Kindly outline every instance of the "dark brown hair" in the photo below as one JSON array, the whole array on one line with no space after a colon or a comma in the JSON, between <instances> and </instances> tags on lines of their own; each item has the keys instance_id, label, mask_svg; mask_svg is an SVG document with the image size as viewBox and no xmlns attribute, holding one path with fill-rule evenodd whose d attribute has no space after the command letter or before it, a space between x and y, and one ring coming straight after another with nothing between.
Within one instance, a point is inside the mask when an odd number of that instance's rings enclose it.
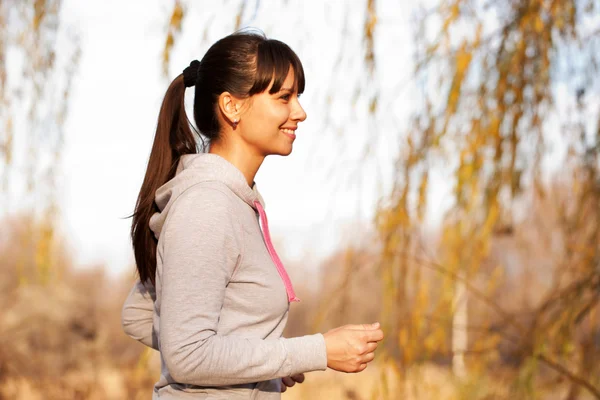
<instances>
[{"instance_id":1,"label":"dark brown hair","mask_svg":"<svg viewBox=\"0 0 600 400\"><path fill-rule=\"evenodd\" d=\"M218 99L221 93L228 92L240 98L245 98L264 92L273 81L269 94L273 94L280 90L290 68L294 71L298 93L303 93L305 84L303 67L298 57L285 43L272 39L268 39L260 33L240 31L221 39L211 46L200 62L195 88L195 94L193 110L195 123L200 133L210 141L220 140L221 128L218 117ZM174 177L181 155L197 153L205 144L204 139L199 135L202 145L198 143L188 120L184 106L185 85L182 73L174 79L167 90L161 106L154 140L145 175L132 217L131 235L137 270L141 281L155 283L157 241L149 227L150 216L159 211L154 199L156 190L161 186Z\"/></svg>"}]
</instances>

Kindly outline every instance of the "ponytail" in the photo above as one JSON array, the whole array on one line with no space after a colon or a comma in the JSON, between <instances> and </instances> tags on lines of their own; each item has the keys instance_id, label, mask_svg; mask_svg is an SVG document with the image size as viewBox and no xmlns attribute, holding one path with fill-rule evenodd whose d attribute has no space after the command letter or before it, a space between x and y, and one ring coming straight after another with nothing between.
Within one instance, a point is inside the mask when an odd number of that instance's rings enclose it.
<instances>
[{"instance_id":1,"label":"ponytail","mask_svg":"<svg viewBox=\"0 0 600 400\"><path fill-rule=\"evenodd\" d=\"M154 140L145 175L136 204L132 219L131 236L137 270L141 282L145 283L149 280L154 286L155 282L157 241L149 226L149 222L152 215L159 211L155 201L155 194L158 188L174 177L181 155L197 153L197 145L186 114L184 104L185 88L183 74L173 80L166 93L161 106Z\"/></svg>"}]
</instances>

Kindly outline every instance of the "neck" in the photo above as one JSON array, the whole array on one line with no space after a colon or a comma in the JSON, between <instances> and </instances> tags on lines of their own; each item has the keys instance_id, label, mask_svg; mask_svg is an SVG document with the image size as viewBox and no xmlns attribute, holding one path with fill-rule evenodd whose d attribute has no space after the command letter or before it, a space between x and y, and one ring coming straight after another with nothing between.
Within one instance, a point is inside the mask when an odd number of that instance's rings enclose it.
<instances>
[{"instance_id":1,"label":"neck","mask_svg":"<svg viewBox=\"0 0 600 400\"><path fill-rule=\"evenodd\" d=\"M250 187L253 187L254 179L257 172L264 160L264 156L259 156L250 151L240 144L238 145L226 144L221 141L211 142L210 146L209 153L215 154L221 156L241 171Z\"/></svg>"}]
</instances>

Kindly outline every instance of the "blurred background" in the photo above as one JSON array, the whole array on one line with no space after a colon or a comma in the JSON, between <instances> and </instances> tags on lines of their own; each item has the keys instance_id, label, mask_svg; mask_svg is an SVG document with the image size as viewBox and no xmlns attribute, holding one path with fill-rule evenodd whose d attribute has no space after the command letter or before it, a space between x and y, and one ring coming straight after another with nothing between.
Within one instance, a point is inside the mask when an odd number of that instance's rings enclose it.
<instances>
[{"instance_id":1,"label":"blurred background","mask_svg":"<svg viewBox=\"0 0 600 400\"><path fill-rule=\"evenodd\" d=\"M600 399L600 85L600 1L596 0L346 0L231 0L219 2L204 0L0 0L0 307L0 399L149 399L160 370L157 354L125 336L120 327L120 308L136 277L129 235L132 213L145 170L160 105L167 86L193 59L200 59L212 43L239 28L254 27L290 45L302 59L308 81L301 101L309 117L301 126L291 156L267 158L256 179L267 204L273 235L302 302L293 305L285 337L321 332L343 324L381 321L387 336L374 362L360 375L316 371L282 396L288 399ZM186 102L191 109L193 93L188 91Z\"/></svg>"}]
</instances>

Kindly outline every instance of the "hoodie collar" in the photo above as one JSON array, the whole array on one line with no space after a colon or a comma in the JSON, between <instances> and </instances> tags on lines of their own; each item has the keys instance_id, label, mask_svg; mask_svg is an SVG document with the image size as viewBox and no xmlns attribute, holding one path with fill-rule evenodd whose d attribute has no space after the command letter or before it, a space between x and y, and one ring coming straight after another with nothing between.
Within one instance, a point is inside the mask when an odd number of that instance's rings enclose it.
<instances>
[{"instance_id":1,"label":"hoodie collar","mask_svg":"<svg viewBox=\"0 0 600 400\"><path fill-rule=\"evenodd\" d=\"M196 177L201 177L201 181L218 181L226 184L233 192L250 206L255 209L254 201L259 201L264 208L265 206L264 201L258 190L255 181L252 188L248 186L246 179L241 171L226 159L216 154L210 153L200 153L198 154L189 154L181 156L176 172L176 178L179 174L192 175Z\"/></svg>"},{"instance_id":2,"label":"hoodie collar","mask_svg":"<svg viewBox=\"0 0 600 400\"><path fill-rule=\"evenodd\" d=\"M174 201L188 188L198 183L215 181L223 183L244 202L257 211L256 201L264 208L265 203L257 188L256 182L251 189L240 170L221 156L212 153L184 154L180 159L174 177L156 190L155 201L159 211L150 218L150 228L158 239L170 208Z\"/></svg>"}]
</instances>

